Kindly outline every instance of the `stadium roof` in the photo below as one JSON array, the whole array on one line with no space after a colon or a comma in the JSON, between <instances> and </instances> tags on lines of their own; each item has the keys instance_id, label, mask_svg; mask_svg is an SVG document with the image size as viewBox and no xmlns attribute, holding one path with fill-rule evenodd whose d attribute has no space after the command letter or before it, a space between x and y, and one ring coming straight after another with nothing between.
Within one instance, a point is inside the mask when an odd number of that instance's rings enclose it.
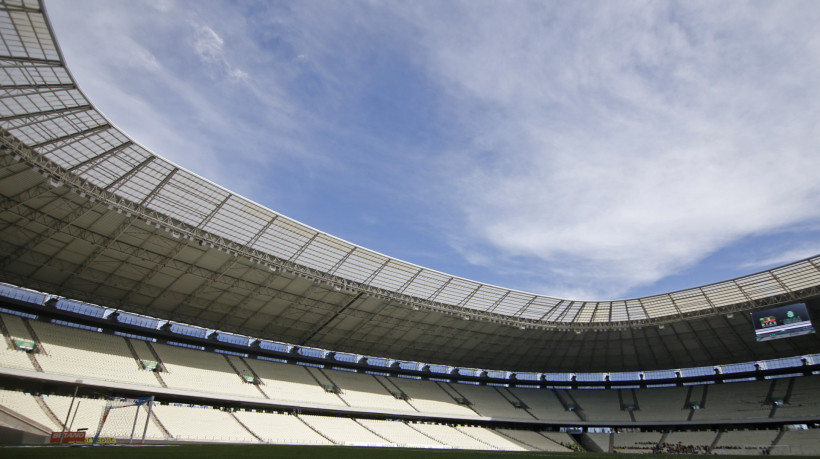
<instances>
[{"instance_id":1,"label":"stadium roof","mask_svg":"<svg viewBox=\"0 0 820 459\"><path fill-rule=\"evenodd\" d=\"M383 255L311 228L238 195L148 151L105 118L82 93L67 68L40 2L30 0L3 1L0 10L0 136L3 142L0 157L0 254L0 277L2 281L138 313L246 335L345 352L459 366L522 371L606 371L644 370L747 361L818 352L820 340L814 335L763 343L756 343L749 315L735 313L815 298L820 294L820 256L729 281L655 296L615 301L574 301L507 289L452 276Z\"/></svg>"}]
</instances>

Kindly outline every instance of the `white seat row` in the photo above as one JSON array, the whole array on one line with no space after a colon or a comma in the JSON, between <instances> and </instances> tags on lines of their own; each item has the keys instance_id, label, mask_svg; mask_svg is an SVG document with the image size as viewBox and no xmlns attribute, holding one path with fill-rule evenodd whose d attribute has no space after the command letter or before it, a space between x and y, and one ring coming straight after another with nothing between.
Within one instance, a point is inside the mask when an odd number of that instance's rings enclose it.
<instances>
[{"instance_id":1,"label":"white seat row","mask_svg":"<svg viewBox=\"0 0 820 459\"><path fill-rule=\"evenodd\" d=\"M191 441L244 443L259 443L258 439L245 428L228 412L209 408L171 405L156 405L153 409L157 416L174 440Z\"/></svg>"},{"instance_id":2,"label":"white seat row","mask_svg":"<svg viewBox=\"0 0 820 459\"><path fill-rule=\"evenodd\" d=\"M265 398L254 385L246 382L230 367L223 355L197 350L162 344L152 344L167 371L160 374L169 388L175 388L207 393L215 393L254 398Z\"/></svg>"},{"instance_id":3,"label":"white seat row","mask_svg":"<svg viewBox=\"0 0 820 459\"><path fill-rule=\"evenodd\" d=\"M299 417L288 414L255 412L249 411L239 411L234 414L243 424L266 443L283 444L328 445L334 444L306 425Z\"/></svg>"},{"instance_id":4,"label":"white seat row","mask_svg":"<svg viewBox=\"0 0 820 459\"><path fill-rule=\"evenodd\" d=\"M527 413L521 409L514 406L509 399L504 396L497 387L485 386L477 386L466 384L454 384L453 387L472 404L472 408L481 415L494 418L503 418L508 419L523 418L530 417ZM512 398L508 391L505 396Z\"/></svg>"},{"instance_id":5,"label":"white seat row","mask_svg":"<svg viewBox=\"0 0 820 459\"><path fill-rule=\"evenodd\" d=\"M321 408L330 407L346 409L449 416L464 419L486 417L502 419L542 420L559 422L579 420L576 414L564 408L554 390L544 389L494 387L380 376L317 368L221 354L163 344L149 344L139 340L131 340L133 353L124 337L29 320L42 345L43 353L31 355L46 373L125 383L153 388L161 386L155 375L142 369L139 359L157 360L149 346L153 347L167 370L159 375L169 388L236 397L276 401ZM684 422L693 413L693 422L704 420L760 419L768 417L772 409L766 398L771 381L754 381L690 387L693 400L700 401L706 390L706 404L694 413L685 406L688 387L636 389L635 396L640 408L632 413L638 422L675 421ZM575 390L561 390L563 397L574 397L589 422L631 422L630 412L621 409L617 390ZM775 417L820 416L820 403L815 395L820 389L820 376L795 377L788 403L775 409ZM4 346L0 344L0 367L34 371L33 359L23 352L9 349L7 335ZM25 319L4 313L2 319L20 333L26 332ZM259 385L248 383L242 375L258 375ZM325 386L337 385L341 394L328 393ZM461 396L473 404L467 407L457 403ZM392 392L403 392L408 400L397 399ZM522 401L527 409L516 408L513 402ZM787 388L787 380L778 381L778 388Z\"/></svg>"},{"instance_id":6,"label":"white seat row","mask_svg":"<svg viewBox=\"0 0 820 459\"><path fill-rule=\"evenodd\" d=\"M578 404L585 415L588 421L610 421L629 422L631 419L628 411L622 410L617 390L597 390L591 389L579 390L577 389L568 391Z\"/></svg>"},{"instance_id":7,"label":"white seat row","mask_svg":"<svg viewBox=\"0 0 820 459\"><path fill-rule=\"evenodd\" d=\"M449 415L463 417L477 417L476 413L465 406L457 404L453 398L445 392L437 382L402 378L393 378L391 382L409 397L409 403L420 412L425 413L441 415Z\"/></svg>"},{"instance_id":8,"label":"white seat row","mask_svg":"<svg viewBox=\"0 0 820 459\"><path fill-rule=\"evenodd\" d=\"M782 418L808 416L817 416L820 411L820 397L817 396L820 394L820 376L812 376L810 377L802 377L794 379L794 385L787 404L777 407L775 417Z\"/></svg>"},{"instance_id":9,"label":"white seat row","mask_svg":"<svg viewBox=\"0 0 820 459\"><path fill-rule=\"evenodd\" d=\"M174 404L170 405L155 404L152 409L154 416L146 423L148 406L130 406L111 410L100 436L129 439L133 431L135 439L140 440L144 429L148 440L329 445L374 445L428 448L450 448L484 450L539 451L565 451L576 442L567 433L509 429L493 430L485 427L381 420L373 420L314 415L300 415L247 411L229 412L207 407ZM714 431L674 431L667 434L663 446L679 452L705 453L714 441L713 454L759 455L771 448L773 454L815 455L820 454L820 429L784 431L776 446L771 447L778 434L776 430L737 430L718 433ZM86 429L88 437L95 434L106 405L106 400L77 397L69 413L72 397L59 395L44 396L28 395L20 391L0 390L0 406L20 414L52 431L58 432L63 430L59 419L67 418L70 430ZM661 432L620 432L616 434L596 433L586 434L606 452L612 443L615 453L646 453L661 440Z\"/></svg>"},{"instance_id":10,"label":"white seat row","mask_svg":"<svg viewBox=\"0 0 820 459\"><path fill-rule=\"evenodd\" d=\"M733 455L762 455L770 448L778 433L776 430L732 430L723 432L712 450L712 454Z\"/></svg>"},{"instance_id":11,"label":"white seat row","mask_svg":"<svg viewBox=\"0 0 820 459\"><path fill-rule=\"evenodd\" d=\"M766 402L766 397L771 381L750 381L709 385L707 389L706 405L695 411L692 421L709 420L754 419L767 418L773 406Z\"/></svg>"},{"instance_id":12,"label":"white seat row","mask_svg":"<svg viewBox=\"0 0 820 459\"><path fill-rule=\"evenodd\" d=\"M415 429L427 436L432 438L439 442L450 446L457 449L488 450L496 450L496 448L487 443L480 441L473 437L451 426L440 424L434 424L416 423L410 425Z\"/></svg>"},{"instance_id":13,"label":"white seat row","mask_svg":"<svg viewBox=\"0 0 820 459\"><path fill-rule=\"evenodd\" d=\"M539 451L562 452L570 452L570 449L551 439L540 432L528 430L506 429L498 429L501 433L527 446L532 450ZM570 436L570 443L574 443Z\"/></svg>"},{"instance_id":14,"label":"white seat row","mask_svg":"<svg viewBox=\"0 0 820 459\"><path fill-rule=\"evenodd\" d=\"M371 431L383 438L390 440L390 442L399 446L408 447L435 448L442 448L447 446L441 442L423 434L406 423L400 421L374 420L360 419L357 421Z\"/></svg>"},{"instance_id":15,"label":"white seat row","mask_svg":"<svg viewBox=\"0 0 820 459\"><path fill-rule=\"evenodd\" d=\"M562 421L579 421L578 416L573 412L566 410L561 403L552 390L539 390L520 388L510 388L509 390L528 407L528 411L534 414L538 419Z\"/></svg>"},{"instance_id":16,"label":"white seat row","mask_svg":"<svg viewBox=\"0 0 820 459\"><path fill-rule=\"evenodd\" d=\"M31 325L40 339L44 353L35 355L44 372L65 375L69 375L115 382L120 382L155 387L159 385L155 377L148 372L143 370L128 348L124 338L117 336L83 330L36 321L30 321Z\"/></svg>"},{"instance_id":17,"label":"white seat row","mask_svg":"<svg viewBox=\"0 0 820 459\"><path fill-rule=\"evenodd\" d=\"M62 425L57 422L42 409L40 405L42 401L38 395L29 395L19 391L13 391L0 389L0 405L14 412L18 413L52 431L58 431L62 430Z\"/></svg>"},{"instance_id":18,"label":"white seat row","mask_svg":"<svg viewBox=\"0 0 820 459\"><path fill-rule=\"evenodd\" d=\"M369 430L352 418L320 416L314 415L304 415L299 417L327 438L339 445L348 445L391 446L394 444L390 440L383 438Z\"/></svg>"},{"instance_id":19,"label":"white seat row","mask_svg":"<svg viewBox=\"0 0 820 459\"><path fill-rule=\"evenodd\" d=\"M642 454L652 453L663 436L660 432L620 432L613 437L613 452L621 453Z\"/></svg>"},{"instance_id":20,"label":"white seat row","mask_svg":"<svg viewBox=\"0 0 820 459\"><path fill-rule=\"evenodd\" d=\"M635 419L640 422L665 421L677 421L681 422L686 421L691 411L689 407L685 406L688 387L664 387L636 391L638 400L639 409L634 411Z\"/></svg>"},{"instance_id":21,"label":"white seat row","mask_svg":"<svg viewBox=\"0 0 820 459\"><path fill-rule=\"evenodd\" d=\"M789 430L784 432L777 445L771 451L772 455L784 454L814 456L820 456L820 429L812 429L808 430Z\"/></svg>"},{"instance_id":22,"label":"white seat row","mask_svg":"<svg viewBox=\"0 0 820 459\"><path fill-rule=\"evenodd\" d=\"M270 399L286 402L304 402L308 401L321 405L340 407L346 406L335 394L327 392L311 375L306 367L253 359L245 359L247 363L261 379L261 388Z\"/></svg>"},{"instance_id":23,"label":"white seat row","mask_svg":"<svg viewBox=\"0 0 820 459\"><path fill-rule=\"evenodd\" d=\"M323 370L323 374L327 376L331 381L341 389L340 397L353 407L370 408L396 411L415 412L412 406L394 396L379 381L375 376L334 370Z\"/></svg>"}]
</instances>

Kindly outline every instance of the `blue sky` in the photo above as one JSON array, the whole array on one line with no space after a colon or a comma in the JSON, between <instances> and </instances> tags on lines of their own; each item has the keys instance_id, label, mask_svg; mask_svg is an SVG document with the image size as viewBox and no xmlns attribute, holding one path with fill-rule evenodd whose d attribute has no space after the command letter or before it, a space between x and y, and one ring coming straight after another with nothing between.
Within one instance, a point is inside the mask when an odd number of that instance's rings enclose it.
<instances>
[{"instance_id":1,"label":"blue sky","mask_svg":"<svg viewBox=\"0 0 820 459\"><path fill-rule=\"evenodd\" d=\"M737 2L733 1L654 2L396 1L128 1L50 0L45 4L71 71L91 100L118 126L149 149L225 187L320 230L393 257L466 278L546 295L585 300L629 298L691 287L747 274L820 254L820 1Z\"/></svg>"}]
</instances>

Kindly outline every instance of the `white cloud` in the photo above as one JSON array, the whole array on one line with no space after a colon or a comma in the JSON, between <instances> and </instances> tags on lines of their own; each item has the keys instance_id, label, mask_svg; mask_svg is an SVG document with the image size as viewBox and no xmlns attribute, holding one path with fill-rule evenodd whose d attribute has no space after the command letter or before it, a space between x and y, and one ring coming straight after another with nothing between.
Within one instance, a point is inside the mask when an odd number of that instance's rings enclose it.
<instances>
[{"instance_id":1,"label":"white cloud","mask_svg":"<svg viewBox=\"0 0 820 459\"><path fill-rule=\"evenodd\" d=\"M125 52L131 56L131 63L135 66L150 71L157 71L161 69L161 65L153 54L143 47L136 45L130 51L126 49Z\"/></svg>"},{"instance_id":2,"label":"white cloud","mask_svg":"<svg viewBox=\"0 0 820 459\"><path fill-rule=\"evenodd\" d=\"M298 135L299 129L289 117L297 112L281 84L268 76L260 81L253 81L236 55L236 63L232 62L235 49L251 49L254 41L243 27L232 27L229 36L224 38L206 24L219 19L222 23L236 21L237 11L217 5L201 10L179 6L173 2L166 2L156 8L133 2L118 3L111 8L85 7L78 2L54 2L49 4L49 11L75 77L97 107L127 133L153 151L236 192L250 194L256 185L249 178L263 165L284 152L298 150L298 145L284 136L275 142L267 141L266 137L285 131ZM240 117L251 110L261 114L256 119L269 122L270 127L263 131ZM251 148L254 143L274 143L282 149L274 151ZM239 84L213 84L224 80ZM94 53L76 52L95 48ZM237 107L246 109L237 117ZM202 79L203 67L207 77Z\"/></svg>"},{"instance_id":3,"label":"white cloud","mask_svg":"<svg viewBox=\"0 0 820 459\"><path fill-rule=\"evenodd\" d=\"M451 238L451 247L464 261L500 274L508 286L575 298L610 298L675 273L737 240L820 219L820 186L814 176L819 167L820 121L820 43L814 31L820 20L817 4L785 1L770 4L597 2L568 4L475 1L347 4L310 3L237 5L164 2L153 9L119 3L120 14L105 13L103 8L75 8L75 2L49 4L50 12L71 16L57 32L62 41L78 40L80 48L100 47L108 62L67 56L79 82L115 123L162 155L240 193L268 197L281 185L297 200L320 188L328 193L350 191L324 189L328 181L346 182L393 199L405 190L418 207L404 220L380 214L378 222L405 221L427 229L425 234ZM429 90L446 125L445 136L418 145L404 144L362 122L383 107L358 105L375 100L388 106L401 98L402 87L385 85L377 95L370 77L395 60L426 75L435 87ZM304 175L281 184L259 175L295 163ZM378 152L375 156L341 157L352 150ZM320 201L303 201L321 212ZM416 163L397 155L419 155ZM371 209L350 214L374 215ZM452 261L450 252L435 255ZM272 199L263 202L281 210Z\"/></svg>"},{"instance_id":4,"label":"white cloud","mask_svg":"<svg viewBox=\"0 0 820 459\"><path fill-rule=\"evenodd\" d=\"M820 243L812 243L804 242L788 250L763 258L757 258L742 264L741 267L748 269L766 269L786 264L816 256L820 253Z\"/></svg>"},{"instance_id":5,"label":"white cloud","mask_svg":"<svg viewBox=\"0 0 820 459\"><path fill-rule=\"evenodd\" d=\"M194 48L196 52L204 61L209 63L220 62L224 59L223 50L224 42L220 36L208 26L199 25L194 43Z\"/></svg>"},{"instance_id":6,"label":"white cloud","mask_svg":"<svg viewBox=\"0 0 820 459\"><path fill-rule=\"evenodd\" d=\"M229 61L225 54L224 47L224 41L221 36L214 31L211 27L200 24L195 25L196 32L193 45L195 52L203 62L212 66L225 75L231 80L236 81L241 81L247 79L248 75L245 71L232 65Z\"/></svg>"},{"instance_id":7,"label":"white cloud","mask_svg":"<svg viewBox=\"0 0 820 459\"><path fill-rule=\"evenodd\" d=\"M482 251L493 256L470 256L482 263L523 263L546 270L546 288L579 289L604 296L621 294L636 286L649 284L694 263L734 240L820 217L820 183L813 177L820 166L818 143L820 61L815 30L819 9L771 5L724 8L705 5L633 4L618 2L568 10L540 4L471 4L444 18L424 17L427 45L438 76L453 106L453 114L474 140L449 157L446 172L456 178L452 205L462 211L472 243L462 251Z\"/></svg>"}]
</instances>

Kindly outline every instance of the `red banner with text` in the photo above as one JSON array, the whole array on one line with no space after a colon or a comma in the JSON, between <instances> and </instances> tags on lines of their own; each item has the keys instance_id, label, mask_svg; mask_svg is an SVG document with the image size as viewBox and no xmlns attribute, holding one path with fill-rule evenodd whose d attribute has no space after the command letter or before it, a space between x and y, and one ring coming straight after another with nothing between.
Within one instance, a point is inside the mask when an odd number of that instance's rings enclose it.
<instances>
[{"instance_id":1,"label":"red banner with text","mask_svg":"<svg viewBox=\"0 0 820 459\"><path fill-rule=\"evenodd\" d=\"M86 431L79 431L77 432L67 432L63 433L59 432L52 432L50 442L53 443L60 443L62 434L62 443L84 443L85 441Z\"/></svg>"}]
</instances>

